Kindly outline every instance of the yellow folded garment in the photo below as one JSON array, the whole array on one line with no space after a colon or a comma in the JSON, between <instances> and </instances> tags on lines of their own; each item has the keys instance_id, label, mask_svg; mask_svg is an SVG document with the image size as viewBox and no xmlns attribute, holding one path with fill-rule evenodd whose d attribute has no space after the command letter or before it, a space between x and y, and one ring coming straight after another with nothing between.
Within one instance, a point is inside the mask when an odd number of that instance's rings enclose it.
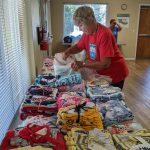
<instances>
[{"instance_id":1,"label":"yellow folded garment","mask_svg":"<svg viewBox=\"0 0 150 150\"><path fill-rule=\"evenodd\" d=\"M80 113L80 118L83 119L88 119L86 120L90 119L100 117L99 112L96 110L92 111L89 113L88 114L88 109L87 112ZM78 113L76 112L71 113L73 114L69 114L66 112L67 113L62 113L59 111L57 115L57 117L63 119L67 119L76 120L78 117Z\"/></svg>"},{"instance_id":2,"label":"yellow folded garment","mask_svg":"<svg viewBox=\"0 0 150 150\"><path fill-rule=\"evenodd\" d=\"M65 138L68 149L69 150L79 150L83 149L81 150L85 150L87 149L88 137L87 138L88 133L88 131L87 133L84 129L78 128L72 128L70 132L67 132L67 136L66 134Z\"/></svg>"},{"instance_id":3,"label":"yellow folded garment","mask_svg":"<svg viewBox=\"0 0 150 150\"><path fill-rule=\"evenodd\" d=\"M63 125L59 127L65 130L69 131L73 128L76 127L77 128L81 128L81 127L87 131L93 130L95 128L102 129L104 129L99 126L83 126L77 125L79 126L75 125L77 126L70 125L72 126Z\"/></svg>"},{"instance_id":4,"label":"yellow folded garment","mask_svg":"<svg viewBox=\"0 0 150 150\"><path fill-rule=\"evenodd\" d=\"M90 129L94 129L94 127L101 129L103 129L103 124L101 119L99 115L98 117L93 119L92 121L92 118L89 122L89 120L83 120L81 119L79 123L76 123L76 120L68 120L58 119L57 122L58 126L59 125L64 129L69 129L70 131L70 128L75 127L80 127L88 129L86 130Z\"/></svg>"},{"instance_id":5,"label":"yellow folded garment","mask_svg":"<svg viewBox=\"0 0 150 150\"><path fill-rule=\"evenodd\" d=\"M66 107L59 109L58 115L62 116L62 117L64 120L66 116L70 118L71 116L71 118L74 117L78 116L78 113L74 110L76 110L76 107L74 106L70 106ZM95 107L91 101L90 104L91 102L93 106L89 107L91 106L87 107L86 105L84 109L81 108L81 113L79 114L84 115L85 115L89 116L96 112L98 112L96 108L96 105ZM88 103L87 104L88 106Z\"/></svg>"},{"instance_id":6,"label":"yellow folded garment","mask_svg":"<svg viewBox=\"0 0 150 150\"><path fill-rule=\"evenodd\" d=\"M75 144L75 143L72 137L70 136L66 136L68 135L64 136L64 137L66 141L66 145L69 145L74 146Z\"/></svg>"},{"instance_id":7,"label":"yellow folded garment","mask_svg":"<svg viewBox=\"0 0 150 150\"><path fill-rule=\"evenodd\" d=\"M71 128L76 127L81 127L86 130L88 131L93 129L96 128L103 129L103 125L101 117L94 103L90 102L89 103L88 102L84 108L85 109L81 108L79 115L75 110L76 110L76 106L70 106L62 108L58 111L57 118L58 116L57 124L58 124L60 128L67 130L71 130Z\"/></svg>"},{"instance_id":8,"label":"yellow folded garment","mask_svg":"<svg viewBox=\"0 0 150 150\"><path fill-rule=\"evenodd\" d=\"M87 130L88 131L94 129L94 128L103 129L103 125L102 122L96 122L93 124L87 124L89 123L85 124L86 123L82 124L82 123L83 122L79 123L65 124L65 120L62 124L61 120L60 123L58 120L59 126L59 127L63 129L71 131L70 130L74 127L76 127L81 128L82 126L82 128Z\"/></svg>"},{"instance_id":9,"label":"yellow folded garment","mask_svg":"<svg viewBox=\"0 0 150 150\"><path fill-rule=\"evenodd\" d=\"M92 125L90 126L95 125L99 125L97 124L101 125L100 124L102 125L102 122L99 120L95 120L97 119L93 120L91 118L90 122L89 120L83 120L85 121L81 120L79 121L81 122L77 123L76 120L68 120L58 119L57 122L58 125L74 125L78 124L79 125L80 124L82 126L86 125L84 126L88 125Z\"/></svg>"},{"instance_id":10,"label":"yellow folded garment","mask_svg":"<svg viewBox=\"0 0 150 150\"><path fill-rule=\"evenodd\" d=\"M61 110L59 110L59 112L58 112L60 115L65 117L67 115L68 117L73 117L79 114L75 111L75 106L74 109L71 110L68 108L68 111L66 107L66 111L64 111L61 109ZM96 108L90 108L85 110L81 110L81 113L80 113L81 115L89 116L89 115L92 115L94 113L99 111L96 110ZM69 106L68 106L69 107Z\"/></svg>"}]
</instances>

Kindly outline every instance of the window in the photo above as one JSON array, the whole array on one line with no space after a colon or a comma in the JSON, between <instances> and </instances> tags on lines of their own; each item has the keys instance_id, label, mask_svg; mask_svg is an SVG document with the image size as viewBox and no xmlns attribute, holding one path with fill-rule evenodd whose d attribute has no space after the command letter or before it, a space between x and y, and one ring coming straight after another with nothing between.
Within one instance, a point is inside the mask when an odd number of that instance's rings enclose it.
<instances>
[{"instance_id":1,"label":"window","mask_svg":"<svg viewBox=\"0 0 150 150\"><path fill-rule=\"evenodd\" d=\"M84 5L70 4L64 4L64 37L70 35L71 35L76 37L82 34L82 33L77 26L74 25L73 20L73 15L75 11L78 7L82 6ZM97 22L99 22L104 25L106 25L107 8L107 4L86 4L86 6L90 6L94 11L94 12Z\"/></svg>"},{"instance_id":2,"label":"window","mask_svg":"<svg viewBox=\"0 0 150 150\"><path fill-rule=\"evenodd\" d=\"M28 50L27 33L26 26L27 28L26 17L25 0L0 0L0 96L0 144L4 137L7 130L14 116L24 97L25 93L29 86L31 82L29 69Z\"/></svg>"}]
</instances>

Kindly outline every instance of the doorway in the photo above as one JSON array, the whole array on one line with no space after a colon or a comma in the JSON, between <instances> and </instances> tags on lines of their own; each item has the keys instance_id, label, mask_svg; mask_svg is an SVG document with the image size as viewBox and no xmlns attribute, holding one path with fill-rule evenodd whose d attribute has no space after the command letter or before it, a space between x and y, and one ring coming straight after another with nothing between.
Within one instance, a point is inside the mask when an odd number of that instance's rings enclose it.
<instances>
[{"instance_id":1,"label":"doorway","mask_svg":"<svg viewBox=\"0 0 150 150\"><path fill-rule=\"evenodd\" d=\"M150 6L141 6L140 11L139 26L138 34L137 49L136 58L141 59L145 59L150 58Z\"/></svg>"}]
</instances>

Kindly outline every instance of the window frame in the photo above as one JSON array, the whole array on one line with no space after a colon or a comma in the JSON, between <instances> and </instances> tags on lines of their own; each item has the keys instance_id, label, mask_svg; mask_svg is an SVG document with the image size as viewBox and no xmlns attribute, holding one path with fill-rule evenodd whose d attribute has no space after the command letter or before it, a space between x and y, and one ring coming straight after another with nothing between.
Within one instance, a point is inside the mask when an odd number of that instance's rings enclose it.
<instances>
[{"instance_id":1,"label":"window frame","mask_svg":"<svg viewBox=\"0 0 150 150\"><path fill-rule=\"evenodd\" d=\"M62 15L63 21L63 27L62 25L63 29L62 27L63 33L63 35L62 40L65 36L64 35L64 25L65 27L64 22L64 18L65 20L64 15L64 6L67 5L81 5L92 4L105 5L106 5L106 26L107 26L109 22L108 19L109 16L108 11L109 6L108 3L99 3L95 2L91 3L87 3L83 2L84 3L77 3L79 2L75 3L65 2L63 4L63 14L62 12L63 17Z\"/></svg>"}]
</instances>

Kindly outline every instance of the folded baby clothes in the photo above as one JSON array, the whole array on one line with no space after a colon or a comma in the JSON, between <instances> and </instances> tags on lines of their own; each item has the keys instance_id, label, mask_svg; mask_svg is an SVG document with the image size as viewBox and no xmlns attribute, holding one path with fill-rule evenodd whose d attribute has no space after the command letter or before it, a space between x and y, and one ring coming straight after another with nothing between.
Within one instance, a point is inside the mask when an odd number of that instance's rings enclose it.
<instances>
[{"instance_id":1,"label":"folded baby clothes","mask_svg":"<svg viewBox=\"0 0 150 150\"><path fill-rule=\"evenodd\" d=\"M31 145L32 146L43 146L48 148L49 147L53 149L54 150L66 150L66 147L64 139L62 134L57 131L58 130L51 129L46 125L42 125L28 124L27 126L18 130L10 130L6 133L6 137L4 139L2 143L2 150L6 150L10 149L14 147L23 147Z\"/></svg>"},{"instance_id":2,"label":"folded baby clothes","mask_svg":"<svg viewBox=\"0 0 150 150\"><path fill-rule=\"evenodd\" d=\"M78 105L82 103L83 102L90 102L90 99L82 97L77 94L72 95L70 91L70 93L65 92L67 93L63 93L59 94L58 99L57 97L57 101L58 109L69 106L74 105Z\"/></svg>"},{"instance_id":3,"label":"folded baby clothes","mask_svg":"<svg viewBox=\"0 0 150 150\"><path fill-rule=\"evenodd\" d=\"M88 87L87 90L87 96L91 98L89 99L93 99L91 100L96 103L101 103L106 102L110 100L124 100L124 95L122 91L121 93L121 89L117 87L110 86L105 88L97 87L99 86L96 86L92 87Z\"/></svg>"},{"instance_id":4,"label":"folded baby clothes","mask_svg":"<svg viewBox=\"0 0 150 150\"><path fill-rule=\"evenodd\" d=\"M142 144L139 144L134 146L129 150L150 150L150 144L148 143L144 140L138 137L135 137L139 140L140 139Z\"/></svg>"},{"instance_id":5,"label":"folded baby clothes","mask_svg":"<svg viewBox=\"0 0 150 150\"><path fill-rule=\"evenodd\" d=\"M82 82L79 84L75 84L62 86L58 87L58 91L61 92L74 91L78 91L85 92L85 82L83 79Z\"/></svg>"},{"instance_id":6,"label":"folded baby clothes","mask_svg":"<svg viewBox=\"0 0 150 150\"><path fill-rule=\"evenodd\" d=\"M143 144L143 140L145 144L146 142L148 146L149 145L150 147L150 133L145 129L141 129L132 134L114 134L113 137L114 142L116 146L119 150L129 150L136 146L136 145L140 145ZM148 149L135 149L138 150L150 150Z\"/></svg>"},{"instance_id":7,"label":"folded baby clothes","mask_svg":"<svg viewBox=\"0 0 150 150\"><path fill-rule=\"evenodd\" d=\"M33 147L29 146L25 146L27 147L14 148L10 150L54 150L51 148L47 148L40 146L35 146Z\"/></svg>"},{"instance_id":8,"label":"folded baby clothes","mask_svg":"<svg viewBox=\"0 0 150 150\"><path fill-rule=\"evenodd\" d=\"M57 110L57 106L55 101L50 99L48 100L50 101L46 100L48 101L44 101L41 99L42 100L38 102L30 99L25 99L24 102L23 102L21 107L24 108L22 109L29 107L27 108L31 108L31 110L35 108L39 108L39 111L43 106L43 110L45 110L50 108L54 109L53 108L56 110Z\"/></svg>"},{"instance_id":9,"label":"folded baby clothes","mask_svg":"<svg viewBox=\"0 0 150 150\"><path fill-rule=\"evenodd\" d=\"M110 125L121 123L125 121L133 120L133 118L134 118L132 113L130 109L125 105L124 101L121 101L112 100L108 101L106 103L96 104L97 107L102 114L104 119L103 122L104 122L104 126L106 127Z\"/></svg>"},{"instance_id":10,"label":"folded baby clothes","mask_svg":"<svg viewBox=\"0 0 150 150\"><path fill-rule=\"evenodd\" d=\"M66 134L65 137L64 137L66 141L67 149L70 150L87 150L88 148L88 132L81 128L72 128L71 131L67 132L67 136Z\"/></svg>"},{"instance_id":11,"label":"folded baby clothes","mask_svg":"<svg viewBox=\"0 0 150 150\"><path fill-rule=\"evenodd\" d=\"M25 114L31 114L31 116L38 115L38 114L41 115L47 114L48 115L52 115L54 113L56 114L58 110L57 105L55 99L57 91L57 89L52 89L52 92L50 96L33 95L26 95L25 99L22 104L20 108L21 115L21 119L25 119Z\"/></svg>"},{"instance_id":12,"label":"folded baby clothes","mask_svg":"<svg viewBox=\"0 0 150 150\"><path fill-rule=\"evenodd\" d=\"M93 77L91 81L91 79L87 81L87 87L99 87L104 88L109 87L110 83L111 83L112 79L107 76L99 75L95 74L94 79Z\"/></svg>"},{"instance_id":13,"label":"folded baby clothes","mask_svg":"<svg viewBox=\"0 0 150 150\"><path fill-rule=\"evenodd\" d=\"M115 147L110 133L107 133L103 132L100 130L96 128L93 130L89 131L88 138L88 150L116 150L116 148Z\"/></svg>"},{"instance_id":14,"label":"folded baby clothes","mask_svg":"<svg viewBox=\"0 0 150 150\"><path fill-rule=\"evenodd\" d=\"M135 121L125 121L127 122L123 122L120 124L115 124L107 127L106 129L109 133L114 134L130 133L133 133L137 131L138 130L143 128L141 124L140 124Z\"/></svg>"},{"instance_id":15,"label":"folded baby clothes","mask_svg":"<svg viewBox=\"0 0 150 150\"><path fill-rule=\"evenodd\" d=\"M35 95L27 95L25 99L22 104L22 107L31 107L32 110L34 107L37 108L39 107L39 109L43 107L44 108L49 108L47 109L52 108L57 108L57 106L55 102L56 102L55 97L56 97L56 93L54 94L50 97L49 95L49 97L45 96Z\"/></svg>"},{"instance_id":16,"label":"folded baby clothes","mask_svg":"<svg viewBox=\"0 0 150 150\"><path fill-rule=\"evenodd\" d=\"M57 100L56 99L57 89L55 88L51 89L53 90L53 92L51 96L47 96L37 95L26 95L25 98L24 103L25 103L29 104L27 103L31 104L29 103L34 103L38 104L39 103L44 103L42 104L46 103L45 104L49 102L53 102Z\"/></svg>"},{"instance_id":17,"label":"folded baby clothes","mask_svg":"<svg viewBox=\"0 0 150 150\"><path fill-rule=\"evenodd\" d=\"M56 88L52 88L44 86L36 86L32 85L32 87L31 85L27 92L27 95L38 95L52 97L55 99L56 95L58 90Z\"/></svg>"},{"instance_id":18,"label":"folded baby clothes","mask_svg":"<svg viewBox=\"0 0 150 150\"><path fill-rule=\"evenodd\" d=\"M54 75L53 60L53 59L48 58L44 58L43 60L43 64L41 72L43 75L47 75L52 74Z\"/></svg>"},{"instance_id":19,"label":"folded baby clothes","mask_svg":"<svg viewBox=\"0 0 150 150\"><path fill-rule=\"evenodd\" d=\"M54 101L52 105L52 103L50 104L49 105L49 106L40 105L34 106L36 105L28 105L24 104L26 105L23 104L21 107L21 111L24 112L28 112L30 113L35 112L33 113L38 112L40 113L41 111L41 115L43 111L44 112L48 114L52 112L57 112L58 109L56 104Z\"/></svg>"},{"instance_id":20,"label":"folded baby clothes","mask_svg":"<svg viewBox=\"0 0 150 150\"><path fill-rule=\"evenodd\" d=\"M66 76L61 76L57 77L56 82L55 83L56 87L68 85L81 84L82 81L81 74L76 72L76 73Z\"/></svg>"},{"instance_id":21,"label":"folded baby clothes","mask_svg":"<svg viewBox=\"0 0 150 150\"><path fill-rule=\"evenodd\" d=\"M46 117L42 115L38 115L36 116L28 117L24 120L18 125L18 128L21 128L26 127L30 122L30 124L33 123L31 124L42 125L48 125L51 129L54 128L52 129L57 129L56 123L57 119L57 116L55 115L56 116Z\"/></svg>"},{"instance_id":22,"label":"folded baby clothes","mask_svg":"<svg viewBox=\"0 0 150 150\"><path fill-rule=\"evenodd\" d=\"M69 91L67 92L63 92L58 95L57 100L60 95L60 98L63 94L65 98L66 97L70 97L74 96L75 98L75 96L79 97L83 97L86 98L86 96L84 92L77 91L73 92Z\"/></svg>"},{"instance_id":23,"label":"folded baby clothes","mask_svg":"<svg viewBox=\"0 0 150 150\"><path fill-rule=\"evenodd\" d=\"M57 113L58 118L57 123L61 129L67 130L71 130L71 128L76 127L80 128L81 127L86 130L88 131L93 129L96 128L103 129L103 125L102 122L101 117L98 112L94 103L90 102L83 102L79 105L73 106L69 106L59 109L58 114Z\"/></svg>"},{"instance_id":24,"label":"folded baby clothes","mask_svg":"<svg viewBox=\"0 0 150 150\"><path fill-rule=\"evenodd\" d=\"M52 112L57 112L58 108L57 109L57 105L55 101L51 101L47 102L43 102L39 103L40 102L36 103L25 103L27 102L22 103L21 108L20 107L21 112L23 112L28 113L26 112L31 113L33 112L33 113L37 112L38 114L38 112L42 114L44 111L46 115L47 114L48 114Z\"/></svg>"},{"instance_id":25,"label":"folded baby clothes","mask_svg":"<svg viewBox=\"0 0 150 150\"><path fill-rule=\"evenodd\" d=\"M113 141L110 134L109 133L105 133L100 130L96 128L90 131L87 131L82 128L72 128L70 132L67 132L67 135L65 137L66 143L68 150L76 149L79 150L116 150L115 146L114 145Z\"/></svg>"},{"instance_id":26,"label":"folded baby clothes","mask_svg":"<svg viewBox=\"0 0 150 150\"><path fill-rule=\"evenodd\" d=\"M57 112L43 111L40 110L38 113L38 111L34 112L35 111L25 112L21 112L20 115L20 119L23 120L27 118L27 117L31 117L35 116L42 115L46 117L55 116L57 115Z\"/></svg>"},{"instance_id":27,"label":"folded baby clothes","mask_svg":"<svg viewBox=\"0 0 150 150\"><path fill-rule=\"evenodd\" d=\"M71 67L71 64L75 61L75 57L71 56L69 56L65 61L63 58L63 53L56 53L54 57L54 68L55 76L59 76L57 75L63 76L67 76L75 72L73 70Z\"/></svg>"},{"instance_id":28,"label":"folded baby clothes","mask_svg":"<svg viewBox=\"0 0 150 150\"><path fill-rule=\"evenodd\" d=\"M51 75L41 75L43 74L39 75L38 76L35 80L34 84L32 85L40 85L38 86L42 85L50 87L55 87L55 84L56 80L55 76Z\"/></svg>"}]
</instances>

